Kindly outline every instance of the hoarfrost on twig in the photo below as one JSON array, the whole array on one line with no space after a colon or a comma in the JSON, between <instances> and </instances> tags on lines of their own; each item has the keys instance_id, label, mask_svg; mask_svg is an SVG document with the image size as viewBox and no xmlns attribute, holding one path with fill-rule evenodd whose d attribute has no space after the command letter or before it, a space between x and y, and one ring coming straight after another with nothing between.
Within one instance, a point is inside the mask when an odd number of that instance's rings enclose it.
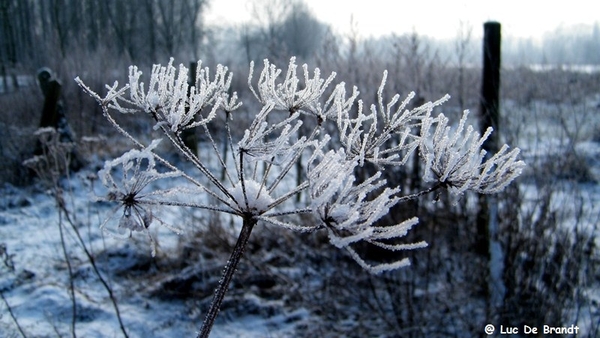
<instances>
[{"instance_id":1,"label":"hoarfrost on twig","mask_svg":"<svg viewBox=\"0 0 600 338\"><path fill-rule=\"evenodd\" d=\"M421 142L420 147L421 156L425 163L423 180L429 182L434 181L446 184L452 193L459 194L469 190L487 194L501 191L511 182L520 175L525 165L523 161L517 160L519 148L508 151L509 147L505 145L494 155L486 159L486 152L482 148L484 142L492 132L492 128L488 128L482 136L470 125L465 127L469 111L465 111L453 134L448 123L448 118L441 114L435 119L429 118L423 123L421 133L428 142ZM435 122L435 129L433 137L429 138L430 130Z\"/></svg>"},{"instance_id":2,"label":"hoarfrost on twig","mask_svg":"<svg viewBox=\"0 0 600 338\"><path fill-rule=\"evenodd\" d=\"M156 196L169 195L172 189L154 191L146 193L141 193L149 184L157 180L176 177L182 174L177 171L172 171L161 173L156 170L156 164L152 151L157 147L160 140L154 140L149 146L142 150L132 149L118 158L106 162L103 169L99 170L99 176L103 184L108 190L105 200L110 201L117 201L123 209L123 213L118 222L118 230L129 230L129 237L133 231L145 231L152 245L152 254L155 255L155 242L147 229L155 219L178 234L182 231L168 225L153 214L151 207L156 204L152 197ZM104 230L111 217L105 220L100 227ZM114 177L120 174L120 178Z\"/></svg>"},{"instance_id":3,"label":"hoarfrost on twig","mask_svg":"<svg viewBox=\"0 0 600 338\"><path fill-rule=\"evenodd\" d=\"M333 73L326 79L321 78L320 70L316 67L311 78L308 67L305 63L302 67L304 76L304 86L300 88L300 80L297 75L297 66L295 63L295 57L291 57L286 76L280 84L276 82L283 71L272 64L266 58L264 61L264 68L259 77L257 86L258 93L251 84L253 69L253 63L251 63L251 69L248 82L251 89L258 101L265 105L272 104L275 109L288 111L293 114L298 111L316 114L320 111L320 100L328 87L334 79L337 74Z\"/></svg>"},{"instance_id":4,"label":"hoarfrost on twig","mask_svg":"<svg viewBox=\"0 0 600 338\"><path fill-rule=\"evenodd\" d=\"M358 164L358 159L348 160L343 150L337 152L332 150L325 154L317 150L317 156L313 157L321 161L313 167L309 167L308 174L310 185L311 209L322 225L327 229L331 243L337 247L347 249L358 263L372 272L376 273L406 265L407 261L403 261L402 265L380 265L372 266L366 263L350 245L362 240L389 250L406 250L424 247L426 243L419 243L408 245L394 245L386 244L386 240L405 236L409 229L419 221L415 217L395 225L376 226L376 222L383 218L400 200L395 195L400 192L399 188L392 188L385 187L386 181L381 178L381 172L376 173L359 184L353 174Z\"/></svg>"}]
</instances>

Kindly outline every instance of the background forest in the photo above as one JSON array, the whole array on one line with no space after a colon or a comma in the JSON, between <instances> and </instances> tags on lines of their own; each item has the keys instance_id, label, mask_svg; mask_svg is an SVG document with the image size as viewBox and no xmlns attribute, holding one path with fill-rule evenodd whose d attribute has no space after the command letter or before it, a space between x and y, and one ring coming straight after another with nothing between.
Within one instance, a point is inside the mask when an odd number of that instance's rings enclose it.
<instances>
[{"instance_id":1,"label":"background forest","mask_svg":"<svg viewBox=\"0 0 600 338\"><path fill-rule=\"evenodd\" d=\"M200 59L212 69L220 62L234 74L232 86L244 104L234 119L243 125L260 110L247 85L250 61L260 66L264 58L283 68L294 55L299 63L319 68L325 76L335 71L339 80L358 87L366 108L375 102L384 69L389 72L385 95L416 93L418 102L434 101L447 93L451 95L442 112L457 122L466 108L477 125L482 72L481 41L472 36L482 26L461 25L454 40L438 40L419 34L417 26L412 33L362 39L357 28L342 36L320 21L302 1L259 0L252 8L254 21L239 25L205 26L204 15L209 3L202 0L133 0L129 1L73 0L0 0L0 175L2 183L0 199L0 336L192 336L209 304L213 289L235 240L233 222L226 217L180 209L167 216L186 232L180 237L160 227L152 229L159 246L157 257L151 257L146 239L117 240L103 235L98 227L111 207L90 200L97 172L107 160L131 148L104 120L100 107L72 81L77 76L100 94L105 84L126 83L128 66L135 64L148 75L153 63L167 63L170 57L187 66ZM520 326L579 326L579 337L600 337L600 184L600 23L593 26L562 27L540 39L503 39L499 139L520 148L527 167L523 175L496 198L498 217L497 232L489 235L495 255L481 245L479 196L469 193L456 200L445 194L427 195L389 214L391 221L419 215L420 225L409 234L409 240L429 242L428 248L408 253L412 266L373 277L328 243L325 234L297 234L266 226L253 236L215 328L213 336L280 337L454 337L481 336L486 324ZM40 68L47 67L61 86L61 102L81 167L71 171L63 153L38 167L22 164L34 155L45 97L37 81ZM417 161L401 171L388 173L390 180L399 180L407 193L422 189ZM151 138L152 124L122 115L118 122ZM368 256L385 261L385 253L365 247ZM199 132L196 139L200 156L208 143ZM44 139L46 146L57 140Z\"/></svg>"}]
</instances>

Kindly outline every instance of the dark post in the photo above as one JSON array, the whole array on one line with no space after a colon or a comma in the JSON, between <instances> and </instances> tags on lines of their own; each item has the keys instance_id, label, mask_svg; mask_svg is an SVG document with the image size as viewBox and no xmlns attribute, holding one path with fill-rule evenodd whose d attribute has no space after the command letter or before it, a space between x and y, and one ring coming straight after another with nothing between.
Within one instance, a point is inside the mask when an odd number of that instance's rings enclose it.
<instances>
[{"instance_id":1,"label":"dark post","mask_svg":"<svg viewBox=\"0 0 600 338\"><path fill-rule=\"evenodd\" d=\"M8 86L7 76L5 64L3 62L0 66L0 86L2 89L1 91L0 89L0 93L9 93Z\"/></svg>"},{"instance_id":2,"label":"dark post","mask_svg":"<svg viewBox=\"0 0 600 338\"><path fill-rule=\"evenodd\" d=\"M483 75L480 102L480 127L482 135L491 126L495 132L487 139L483 146L489 156L498 151L499 120L499 98L501 54L501 25L497 22L485 22L484 27L483 56ZM500 278L497 267L498 255L491 250L492 243L496 241L498 228L497 209L497 200L487 195L479 195L479 211L477 217L477 235L476 250L484 260L485 264L482 270L484 278L482 286L485 298L488 304L488 322L493 312L493 308L502 297L502 284L498 282Z\"/></svg>"},{"instance_id":3,"label":"dark post","mask_svg":"<svg viewBox=\"0 0 600 338\"><path fill-rule=\"evenodd\" d=\"M44 102L39 128L51 127L57 130L60 142L67 143L74 143L75 138L66 118L64 105L61 99L61 85L59 81L55 79L50 69L44 67L39 70L37 74L40 88L44 96ZM73 170L78 170L83 166L83 162L74 149L71 152L70 168ZM33 154L40 155L44 153L42 146L39 141Z\"/></svg>"},{"instance_id":4,"label":"dark post","mask_svg":"<svg viewBox=\"0 0 600 338\"><path fill-rule=\"evenodd\" d=\"M497 140L499 120L499 98L500 76L500 48L501 38L500 23L496 22L485 22L484 27L483 56L483 75L480 102L480 127L482 134L489 127L493 127L495 132L483 143L483 147L489 154L497 151L498 147ZM487 197L482 195L479 202L480 209L477 220L477 238L476 251L485 257L489 257L489 215Z\"/></svg>"},{"instance_id":5,"label":"dark post","mask_svg":"<svg viewBox=\"0 0 600 338\"><path fill-rule=\"evenodd\" d=\"M483 78L480 102L481 126L481 131L484 132L489 127L494 128L494 132L482 146L486 151L495 153L498 149L499 121L499 100L500 78L501 52L501 25L497 22L486 22L484 25L483 65Z\"/></svg>"},{"instance_id":6,"label":"dark post","mask_svg":"<svg viewBox=\"0 0 600 338\"><path fill-rule=\"evenodd\" d=\"M53 78L51 71L47 68L43 68L38 71L38 78L39 84L44 96L44 104L39 126L40 128L49 127L58 128L59 121L62 109L60 106L59 101L61 93L61 86L60 82Z\"/></svg>"}]
</instances>

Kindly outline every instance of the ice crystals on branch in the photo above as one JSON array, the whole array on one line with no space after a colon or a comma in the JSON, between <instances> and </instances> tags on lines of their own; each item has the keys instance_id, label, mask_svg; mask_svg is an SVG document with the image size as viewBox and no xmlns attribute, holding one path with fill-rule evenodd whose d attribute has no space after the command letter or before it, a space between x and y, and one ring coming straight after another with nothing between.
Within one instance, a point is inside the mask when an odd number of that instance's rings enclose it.
<instances>
[{"instance_id":1,"label":"ice crystals on branch","mask_svg":"<svg viewBox=\"0 0 600 338\"><path fill-rule=\"evenodd\" d=\"M368 113L364 113L362 101L358 101L358 111L356 117L352 118L349 110L341 110L338 119L338 128L340 132L340 141L350 157L357 156L361 167L366 161L379 166L397 166L405 164L421 142L422 138L418 128L429 115L435 107L439 106L449 99L448 94L435 102L429 102L412 109L406 108L415 95L412 91L406 99L399 103L400 96L396 93L388 103L384 105L383 94L387 77L387 70L383 75L381 84L377 92L378 104L373 104Z\"/></svg>"},{"instance_id":2,"label":"ice crystals on branch","mask_svg":"<svg viewBox=\"0 0 600 338\"><path fill-rule=\"evenodd\" d=\"M171 189L154 191L145 193L141 193L149 184L159 179L176 177L182 174L177 171L159 172L155 169L156 164L153 152L160 140L154 140L149 146L141 150L132 149L118 158L105 163L104 168L99 171L99 176L103 184L108 190L106 197L98 199L110 202L116 202L120 204L115 208L115 212L122 207L123 212L118 221L118 232L128 231L128 238L135 232L145 232L148 236L152 245L152 256L156 254L155 242L147 229L155 219L169 229L177 233L181 231L167 224L153 214L152 207L161 204L159 197L171 194ZM106 228L107 223L111 220L111 216L102 223L101 228L111 234Z\"/></svg>"},{"instance_id":3,"label":"ice crystals on branch","mask_svg":"<svg viewBox=\"0 0 600 338\"><path fill-rule=\"evenodd\" d=\"M368 263L353 249L351 245L360 241L364 241L388 250L394 251L421 248L426 246L425 242L409 244L390 244L385 241L405 236L412 226L418 223L418 218L412 218L395 225L378 226L374 224L387 214L392 207L399 203L400 199L396 195L400 192L400 188L392 188L386 187L386 180L381 178L381 172L376 173L360 183L356 182L354 171L358 164L358 160L348 160L343 148L338 151L331 150L324 154L318 148L310 161L321 160L315 166L309 164L308 175L312 211L315 216L328 231L330 242L337 247L346 249L354 260L362 267L375 274L409 265L409 260L405 258L395 262L372 265Z\"/></svg>"},{"instance_id":4,"label":"ice crystals on branch","mask_svg":"<svg viewBox=\"0 0 600 338\"><path fill-rule=\"evenodd\" d=\"M202 68L199 60L194 85L190 86L188 78L188 69L180 64L178 72L173 65L172 57L167 66L155 65L153 67L147 94L143 82L138 82L142 73L134 66L130 66L129 85L131 89L131 103L149 113L154 114L158 122L165 121L172 131L176 132L185 129L191 128L208 123L215 117L216 111L224 100L230 112L240 106L234 102L238 95L234 94L229 101L226 93L231 84L231 74L227 74L228 68L218 64L214 79L210 80L210 72L208 67ZM209 106L213 107L206 117L197 118L202 110Z\"/></svg>"},{"instance_id":5,"label":"ice crystals on branch","mask_svg":"<svg viewBox=\"0 0 600 338\"><path fill-rule=\"evenodd\" d=\"M253 62L248 79L248 86L262 107L239 139L231 131L232 111L240 107L236 93L228 94L232 79L226 67L218 66L212 80L208 69L199 67L193 83L188 82L188 69L181 65L176 70L172 58L166 66L154 65L147 89L141 80L142 72L133 65L129 71L129 84L119 89L118 83L107 87L108 93L102 98L76 78L77 83L100 104L107 120L137 148L106 164L99 174L109 193L104 200L119 203L115 210L122 209L117 228L130 233L139 231L147 233L155 253L155 243L148 229L152 222L158 221L166 226L151 209L155 206L178 206L195 208L233 215L242 218L241 230L200 332L203 337L208 336L253 229L260 221L292 230L306 232L326 230L331 244L345 250L363 268L374 274L397 269L409 265L409 259L393 257L394 261L385 263L366 261L358 243L365 243L390 251L410 250L426 247L426 242L398 243L419 220L415 217L393 224L385 224L391 210L402 203L444 187L457 194L469 189L486 194L500 191L521 173L524 163L516 159L520 150L502 147L498 153L487 158L482 146L492 129L481 136L470 126L465 129L466 113L453 133L444 114L432 117L434 109L446 101L449 96L409 109L414 92L402 101L397 93L385 101L386 71L377 92L377 102L365 111L356 86L347 94L343 81L326 94L336 75L322 78L319 68L310 73L307 65L302 65L303 81L298 77L295 57L291 59L285 72L266 60L255 87L252 83ZM174 146L201 174L200 179L180 170L177 166L155 153L158 141L154 141L148 146L123 128L111 115L111 111L126 113L144 112L156 122L155 129L160 130ZM393 174L414 155L424 160L425 181L434 183L431 187L403 196L400 187L385 180L381 171L388 170ZM182 140L181 131L196 127L203 131L210 155L200 157ZM194 195L187 198L188 187L149 191L149 184L157 180L179 176L193 187L188 190ZM224 128L214 128L210 125L219 109L225 111ZM199 204L196 196L199 192L220 205ZM225 130L225 137L213 138L214 130ZM308 123L307 115L315 117L317 123ZM313 221L307 221L302 215L313 215ZM158 171L156 160L166 169ZM297 176L289 175L297 166ZM105 230L108 220L100 226ZM227 143L218 145L216 139Z\"/></svg>"},{"instance_id":6,"label":"ice crystals on branch","mask_svg":"<svg viewBox=\"0 0 600 338\"><path fill-rule=\"evenodd\" d=\"M208 67L202 68L199 60L194 85L190 85L188 79L188 69L181 64L177 69L173 65L172 57L166 66L154 65L152 69L150 81L147 90L144 83L140 81L142 73L137 66L129 66L129 83L121 89L117 90L118 83L111 87L107 86L108 93L104 99L84 85L79 78L76 78L77 83L87 92L104 106L111 108L122 113L133 113L141 111L151 114L158 124L165 124L171 131L176 132L195 127L205 125L215 118L217 110L222 107L229 112L233 111L240 107L241 103L237 102L237 92L229 95L228 91L231 85L232 74L228 73L228 68L218 64L213 80ZM206 116L201 114L205 109L212 107ZM124 97L129 90L129 98Z\"/></svg>"},{"instance_id":7,"label":"ice crystals on branch","mask_svg":"<svg viewBox=\"0 0 600 338\"><path fill-rule=\"evenodd\" d=\"M347 251L359 265L375 274L409 265L408 258L382 264L367 262L356 248L360 241L393 251L423 248L427 243L402 244L396 241L418 223L417 218L410 218L397 224L383 225L384 217L399 204L441 188L447 188L458 194L468 190L484 193L498 192L520 174L525 164L517 159L520 150L502 147L499 152L487 157L482 145L492 129L481 135L471 126L466 127L466 113L453 131L443 113L433 117L434 110L449 99L449 95L413 108L414 92L403 99L397 94L385 99L386 71L377 92L377 103L364 108L356 86L348 93L343 82L332 86L336 73L322 79L319 68L310 73L307 65L303 65L301 75L293 57L284 71L267 60L254 86L252 63L247 85L262 106L240 138L235 140L231 130L231 112L240 107L236 93L228 94L232 78L226 67L218 66L212 79L208 68L199 67L192 83L188 80L188 69L181 65L175 69L172 58L166 66L154 65L147 88L141 80L142 73L135 65L129 68L129 83L119 90L118 83L107 87L108 93L102 98L76 79L79 85L102 105L104 114L117 130L131 140L139 150L132 150L115 160L108 162L100 174L109 191L106 200L115 201L124 209L117 226L129 232L146 231L153 221L159 220L150 208L159 205L192 207L240 216L246 225L261 221L296 231L326 230L332 244ZM121 127L110 114L110 110L126 113L144 112L155 120L156 126L199 171L205 182L179 171L176 166L154 153L157 140L147 147ZM432 187L409 195L402 195L401 189L382 178L382 170L396 170L414 156L419 156L424 163L424 182L434 182ZM219 203L220 206L198 204L192 199L176 201L172 197L181 197L182 189L143 191L154 180L179 176ZM226 180L218 179L219 175L187 147L178 134L186 128L201 127ZM217 145L210 125L219 109L226 111L224 145ZM312 214L316 221L297 225L298 214ZM297 164L304 169L294 181L289 175ZM366 174L364 166L368 163L374 165L376 173ZM235 173L227 166L226 153L231 155ZM158 172L154 160L160 161L167 171ZM317 118L317 124L302 119L308 114ZM115 179L118 172L123 178Z\"/></svg>"},{"instance_id":8,"label":"ice crystals on branch","mask_svg":"<svg viewBox=\"0 0 600 338\"><path fill-rule=\"evenodd\" d=\"M307 140L306 136L297 137L302 121L298 120L299 113L295 113L280 122L271 124L266 120L273 107L271 104L267 104L257 115L250 127L245 131L243 137L238 144L239 151L249 155L251 160L259 160L277 165L283 165L293 159L296 154L308 146Z\"/></svg>"},{"instance_id":9,"label":"ice crystals on branch","mask_svg":"<svg viewBox=\"0 0 600 338\"><path fill-rule=\"evenodd\" d=\"M236 211L240 214L243 214L247 212L256 215L260 215L269 209L274 200L269 194L264 186L260 183L253 180L246 180L242 182L239 182L232 188L229 191L234 200L235 203L238 207Z\"/></svg>"},{"instance_id":10,"label":"ice crystals on branch","mask_svg":"<svg viewBox=\"0 0 600 338\"><path fill-rule=\"evenodd\" d=\"M488 128L482 136L470 125L465 129L468 113L466 110L453 134L448 123L448 118L441 114L435 119L429 118L423 123L421 133L428 142L421 142L420 151L425 164L423 180L429 182L437 182L447 186L454 194L460 194L467 190L471 190L486 194L499 192L520 175L526 163L516 159L521 149L517 148L510 151L508 145L504 144L497 153L486 159L486 151L482 149L483 144L492 132L492 127ZM430 137L430 130L435 125L434 137Z\"/></svg>"},{"instance_id":11,"label":"ice crystals on branch","mask_svg":"<svg viewBox=\"0 0 600 338\"><path fill-rule=\"evenodd\" d=\"M308 113L316 114L322 110L320 100L328 86L329 86L337 74L333 73L326 79L321 78L319 69L315 68L312 79L305 63L302 67L304 76L304 87L300 88L300 80L297 75L297 66L295 63L295 57L291 57L286 75L282 83L275 83L283 71L272 64L266 59L264 61L264 68L259 77L257 86L258 94L251 84L254 64L251 63L248 83L251 90L259 102L264 105L268 104L272 104L274 109L288 111L292 114L298 111Z\"/></svg>"}]
</instances>

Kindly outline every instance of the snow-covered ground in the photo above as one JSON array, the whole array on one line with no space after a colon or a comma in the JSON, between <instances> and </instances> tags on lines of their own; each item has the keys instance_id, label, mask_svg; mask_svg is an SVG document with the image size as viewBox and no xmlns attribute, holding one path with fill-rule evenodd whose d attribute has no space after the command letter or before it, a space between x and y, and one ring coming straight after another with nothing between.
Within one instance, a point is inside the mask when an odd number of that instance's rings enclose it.
<instances>
[{"instance_id":1,"label":"snow-covered ground","mask_svg":"<svg viewBox=\"0 0 600 338\"><path fill-rule=\"evenodd\" d=\"M19 337L17 327L8 310L7 304L27 337L70 336L72 305L69 289L69 274L61 244L59 224L62 224L69 258L72 268L77 307L76 334L80 337L122 337L114 308L106 290L99 281L64 215L59 214L54 197L38 185L20 189L6 184L2 188L0 204L0 244L4 249L0 256L0 290L5 300L0 305L0 337ZM152 225L151 234L159 244L157 257L152 258L149 239L142 233L135 233L132 239L120 239L105 235L97 226L113 212L111 204L93 202L88 177L95 172L86 168L68 181L63 181L67 205L87 247L92 253L101 273L115 294L123 322L130 337L193 337L200 326L208 299L184 299L158 295L152 291L163 277L151 272L171 263L180 251L182 237L159 225ZM279 300L261 298L250 288L235 297L239 304L229 305L231 311L224 311L214 327L212 337L296 337L298 329L320 320L306 308L289 309ZM577 195L567 192L557 195L553 205L556 210L562 209L564 215L577 212L577 206L586 214L587 224L575 224L587 228L598 224L600 200L599 184L583 183ZM165 220L175 223L191 216L175 210L167 211L161 215ZM580 145L591 160L597 157L600 148L596 142ZM525 200L535 200L537 192L524 184Z\"/></svg>"},{"instance_id":2,"label":"snow-covered ground","mask_svg":"<svg viewBox=\"0 0 600 338\"><path fill-rule=\"evenodd\" d=\"M39 185L26 188L16 188L6 184L2 189L0 204L0 242L2 246L0 268L0 289L5 301L0 303L0 337L18 337L19 333L7 305L27 337L43 337L70 336L72 313L72 302L69 289L69 273L62 247L59 224L61 224L71 265L77 306L76 334L80 337L119 337L123 336L107 291L97 277L64 214L59 214L55 199L49 191L43 191ZM168 263L176 253L180 237L164 227L153 225L152 235L159 243L157 258L152 259L149 239L139 232L127 240L107 236L98 227L102 220L111 214L111 206L92 202L90 189L85 178L91 171L85 170L65 184L67 205L87 248L91 252L102 275L114 292L123 322L130 337L192 337L200 327L203 315L199 309L194 310L191 301L150 295L154 281L131 277L134 271L148 269ZM281 337L292 336L296 326L311 319L309 312L303 309L288 311L281 309L267 317L259 315L262 308L278 308L279 304L266 301L250 293L243 296L245 306L260 309L235 318L224 316L218 320L213 330L212 337ZM178 215L174 211L164 216L173 221Z\"/></svg>"},{"instance_id":3,"label":"snow-covered ground","mask_svg":"<svg viewBox=\"0 0 600 338\"><path fill-rule=\"evenodd\" d=\"M20 337L17 322L27 337L42 337L71 336L73 305L70 290L71 279L74 285L76 305L76 334L80 337L123 337L115 311L106 289L97 276L65 214L60 212L53 194L41 185L19 188L4 183L0 190L0 290L2 297L0 304L0 337ZM193 337L199 328L211 297L213 284L228 256L208 257L200 256L193 258L202 266L217 273L202 279L188 278L185 282L200 283L207 292L195 298L178 297L171 294L161 294L162 287L171 281L162 271L174 271L168 266L180 263L186 236L194 230L185 228L195 219L209 216L177 210L161 210L160 217L173 226L183 227L184 235L180 236L155 222L149 232L159 245L156 257L151 257L151 245L145 233L135 233L131 239L118 239L103 232L98 228L105 218L115 214L110 204L93 202L90 179L97 171L88 167L62 183L67 209L87 248L91 253L102 276L114 293L122 320L129 337ZM563 225L597 231L600 218L600 142L590 139L591 125L583 123L585 130L576 125L571 127L584 132L585 137L571 145L559 139L560 128L556 126L526 130L517 144L522 148L525 161L541 161L553 156L561 157L574 149L586 164L595 180L578 182L567 177L554 177L558 193L553 195L551 212L563 218ZM289 308L283 299L263 297L254 285L248 288L240 287L235 288L235 303L225 301L224 308L214 327L212 337L283 337L306 336L298 333L326 320L324 315L303 307ZM526 201L531 201L533 208L540 193L533 181L537 173L527 171L520 187ZM416 293L434 293L443 288L440 284L433 288L429 285L419 288ZM600 301L600 290L592 289L585 292L592 300ZM193 264L181 268L181 275L197 273ZM61 229L72 273L71 277L61 242ZM321 281L317 279L307 279L301 282L319 288ZM357 326L353 317L336 325ZM306 278L292 268L288 272L299 279ZM235 234L231 232L229 240L235 240ZM544 141L538 143L542 132ZM536 126L530 121L524 125Z\"/></svg>"}]
</instances>

